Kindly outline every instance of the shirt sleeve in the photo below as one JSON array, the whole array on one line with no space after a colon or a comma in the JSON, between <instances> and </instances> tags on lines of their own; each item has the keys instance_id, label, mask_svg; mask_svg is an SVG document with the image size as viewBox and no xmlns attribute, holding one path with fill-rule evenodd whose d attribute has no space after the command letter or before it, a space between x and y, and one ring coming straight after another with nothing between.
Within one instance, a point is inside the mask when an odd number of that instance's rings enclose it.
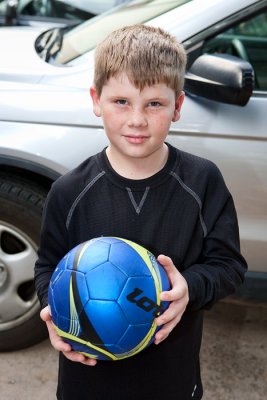
<instances>
[{"instance_id":1,"label":"shirt sleeve","mask_svg":"<svg viewBox=\"0 0 267 400\"><path fill-rule=\"evenodd\" d=\"M238 286L243 282L247 266L246 262L240 252L239 230L237 216L232 196L231 196L218 169L214 168L205 192L203 207L203 217L207 228L207 232L203 242L203 246L201 256L198 263L190 266L185 270L182 273L187 282L189 290L189 309L196 310L203 308L209 308L217 301L235 292Z\"/></svg>"},{"instance_id":2,"label":"shirt sleeve","mask_svg":"<svg viewBox=\"0 0 267 400\"><path fill-rule=\"evenodd\" d=\"M65 223L66 217L61 202L62 197L60 194L60 190L57 190L57 185L54 184L49 193L45 205L42 220L42 224L39 249L38 250L38 258L35 265L34 273L35 285L38 297L42 308L44 308L48 303L48 290L51 277L58 263L68 251L66 244L68 243L67 236L67 231Z\"/></svg>"}]
</instances>

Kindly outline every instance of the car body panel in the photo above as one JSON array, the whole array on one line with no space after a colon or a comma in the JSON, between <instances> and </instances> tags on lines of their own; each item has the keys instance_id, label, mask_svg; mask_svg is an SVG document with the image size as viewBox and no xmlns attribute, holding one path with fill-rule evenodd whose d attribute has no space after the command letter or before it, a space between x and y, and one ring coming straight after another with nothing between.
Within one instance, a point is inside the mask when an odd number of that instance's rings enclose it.
<instances>
[{"instance_id":1,"label":"car body panel","mask_svg":"<svg viewBox=\"0 0 267 400\"><path fill-rule=\"evenodd\" d=\"M0 31L0 55L8 54L8 57L1 57L0 67L1 69L1 81L5 81L5 80L13 82L19 80L25 82L33 82L37 83L42 75L42 70L46 69L43 62L34 50L34 38L43 31L39 28L21 28L18 35L17 28L2 28Z\"/></svg>"}]
</instances>

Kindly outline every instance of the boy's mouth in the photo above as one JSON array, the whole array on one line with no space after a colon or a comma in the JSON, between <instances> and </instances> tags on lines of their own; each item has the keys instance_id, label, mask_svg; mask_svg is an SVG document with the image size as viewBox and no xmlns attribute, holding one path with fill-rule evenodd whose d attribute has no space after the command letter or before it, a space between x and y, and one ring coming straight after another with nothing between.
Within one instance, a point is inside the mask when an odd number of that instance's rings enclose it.
<instances>
[{"instance_id":1,"label":"boy's mouth","mask_svg":"<svg viewBox=\"0 0 267 400\"><path fill-rule=\"evenodd\" d=\"M124 137L129 143L136 144L141 144L145 142L148 138L148 136L140 135L124 135Z\"/></svg>"}]
</instances>

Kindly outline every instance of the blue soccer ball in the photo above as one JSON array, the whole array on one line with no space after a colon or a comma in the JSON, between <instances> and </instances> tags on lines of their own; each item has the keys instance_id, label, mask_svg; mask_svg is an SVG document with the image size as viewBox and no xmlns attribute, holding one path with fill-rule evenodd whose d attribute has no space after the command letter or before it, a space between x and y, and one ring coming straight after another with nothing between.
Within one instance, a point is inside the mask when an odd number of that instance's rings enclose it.
<instances>
[{"instance_id":1,"label":"blue soccer ball","mask_svg":"<svg viewBox=\"0 0 267 400\"><path fill-rule=\"evenodd\" d=\"M120 360L135 355L151 344L158 328L153 320L167 308L169 303L160 301L160 293L170 289L170 284L165 271L152 254L142 246L128 240L112 237L100 237L80 244L66 254L54 271L49 288L48 302L50 306L52 321L59 335L70 344L73 350L80 352L89 357L104 360Z\"/></svg>"}]
</instances>

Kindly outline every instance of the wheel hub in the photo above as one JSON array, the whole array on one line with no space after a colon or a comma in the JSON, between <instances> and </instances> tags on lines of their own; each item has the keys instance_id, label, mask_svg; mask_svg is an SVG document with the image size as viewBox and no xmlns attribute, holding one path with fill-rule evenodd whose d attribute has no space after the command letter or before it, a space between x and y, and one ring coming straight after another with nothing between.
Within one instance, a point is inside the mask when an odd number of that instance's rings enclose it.
<instances>
[{"instance_id":1,"label":"wheel hub","mask_svg":"<svg viewBox=\"0 0 267 400\"><path fill-rule=\"evenodd\" d=\"M0 290L3 287L6 281L8 276L8 272L6 267L2 261L0 259Z\"/></svg>"}]
</instances>

